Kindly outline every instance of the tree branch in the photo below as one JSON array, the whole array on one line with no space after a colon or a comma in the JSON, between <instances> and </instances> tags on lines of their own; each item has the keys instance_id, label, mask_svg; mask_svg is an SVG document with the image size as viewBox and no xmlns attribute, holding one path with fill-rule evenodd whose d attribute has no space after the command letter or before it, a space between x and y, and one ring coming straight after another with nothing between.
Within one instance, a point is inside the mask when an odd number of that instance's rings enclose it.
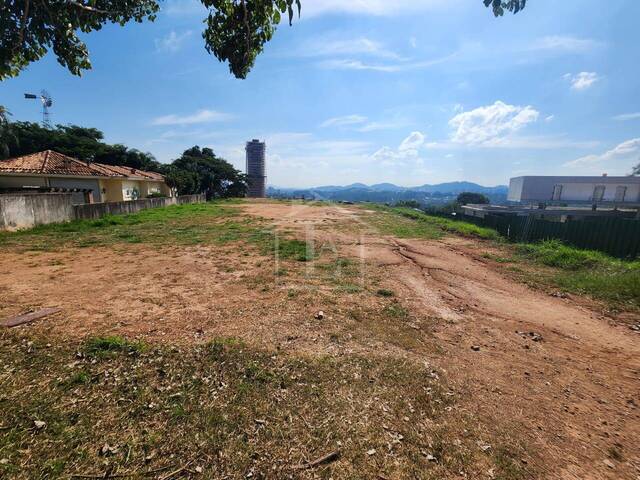
<instances>
[{"instance_id":1,"label":"tree branch","mask_svg":"<svg viewBox=\"0 0 640 480\"><path fill-rule=\"evenodd\" d=\"M22 17L21 16L21 21L17 47L21 49L24 39L24 32L26 28L26 23L28 16L30 4L30 0L25 0L25 5ZM14 50L15 52L15 47Z\"/></svg>"},{"instance_id":2,"label":"tree branch","mask_svg":"<svg viewBox=\"0 0 640 480\"><path fill-rule=\"evenodd\" d=\"M250 53L251 45L250 43L251 31L248 19L248 13L246 5L245 0L241 0L241 4L243 9L244 15L244 20L243 20L245 25L247 38L246 39L246 51L245 56L247 60L250 58Z\"/></svg>"},{"instance_id":3,"label":"tree branch","mask_svg":"<svg viewBox=\"0 0 640 480\"><path fill-rule=\"evenodd\" d=\"M68 0L68 3L87 12L101 14L109 14L110 12L92 7L78 2L73 0Z\"/></svg>"}]
</instances>

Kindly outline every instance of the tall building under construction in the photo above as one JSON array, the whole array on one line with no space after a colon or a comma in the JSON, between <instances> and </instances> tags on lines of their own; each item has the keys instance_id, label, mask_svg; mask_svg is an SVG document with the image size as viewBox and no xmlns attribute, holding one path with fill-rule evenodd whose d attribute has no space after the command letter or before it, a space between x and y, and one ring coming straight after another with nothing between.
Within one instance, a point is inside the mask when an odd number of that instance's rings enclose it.
<instances>
[{"instance_id":1,"label":"tall building under construction","mask_svg":"<svg viewBox=\"0 0 640 480\"><path fill-rule=\"evenodd\" d=\"M248 178L248 197L255 198L262 198L266 197L266 180L265 157L266 147L265 143L255 139L246 143L246 170Z\"/></svg>"}]
</instances>

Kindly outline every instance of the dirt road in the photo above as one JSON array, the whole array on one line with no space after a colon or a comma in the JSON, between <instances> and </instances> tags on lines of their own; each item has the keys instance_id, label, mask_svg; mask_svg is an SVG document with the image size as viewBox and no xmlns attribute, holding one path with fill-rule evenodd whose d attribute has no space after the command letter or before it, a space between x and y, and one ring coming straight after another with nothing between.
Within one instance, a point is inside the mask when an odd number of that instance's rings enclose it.
<instances>
[{"instance_id":1,"label":"dirt road","mask_svg":"<svg viewBox=\"0 0 640 480\"><path fill-rule=\"evenodd\" d=\"M265 203L251 203L236 207L275 226L281 233L312 241L319 259L308 264L274 265L273 259L232 246L152 247L142 244L119 249L104 247L30 254L6 252L0 258L0 270L13 274L0 276L0 314L7 316L35 306L60 306L66 314L31 326L36 332L72 338L95 334L119 334L151 341L198 342L217 336L236 336L250 343L295 354L341 356L355 354L391 355L428 363L444 371L459 400L455 407L459 415L472 418L481 431L519 441L528 453L523 469L538 472L537 478L562 479L640 479L640 336L610 321L596 305L585 299L556 297L516 282L503 267L480 256L490 246L479 241L452 237L436 240L401 239L379 233L369 218L377 213L354 207L335 207ZM321 323L313 315L322 309L325 317ZM398 302L389 307L386 291Z\"/></svg>"},{"instance_id":2,"label":"dirt road","mask_svg":"<svg viewBox=\"0 0 640 480\"><path fill-rule=\"evenodd\" d=\"M367 227L366 220L357 238L323 227L316 236L320 242L331 242L364 259L371 274L383 277L385 287L400 292L411 309L439 320L429 335L434 334L444 350L441 355L431 357L469 396L464 408L486 422L498 422L526 436L549 478L640 478L640 338L626 329L616 326L584 300L554 297L515 282L481 256L483 245L476 241L451 238L441 241L404 240L381 236ZM275 223L288 228L326 224L326 218L340 218L347 222L363 222L363 214L357 210L296 207L254 205L248 210L253 214L271 218Z\"/></svg>"}]
</instances>

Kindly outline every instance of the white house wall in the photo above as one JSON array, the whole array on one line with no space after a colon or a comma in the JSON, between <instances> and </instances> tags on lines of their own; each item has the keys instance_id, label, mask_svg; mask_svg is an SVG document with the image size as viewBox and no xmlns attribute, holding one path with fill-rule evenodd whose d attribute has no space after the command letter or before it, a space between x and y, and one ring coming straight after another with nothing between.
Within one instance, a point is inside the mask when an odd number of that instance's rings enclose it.
<instances>
[{"instance_id":1,"label":"white house wall","mask_svg":"<svg viewBox=\"0 0 640 480\"><path fill-rule=\"evenodd\" d=\"M154 193L159 193L169 197L173 196L172 190L163 181L126 179L120 178L100 178L49 176L37 176L0 174L0 189L18 189L28 187L55 187L71 189L79 189L92 190L94 203L107 202L117 202L134 200L133 191L138 191L138 198L145 198ZM84 203L84 193L76 193L73 198L74 204Z\"/></svg>"},{"instance_id":2,"label":"white house wall","mask_svg":"<svg viewBox=\"0 0 640 480\"><path fill-rule=\"evenodd\" d=\"M635 177L518 177L511 179L508 200L518 202L548 202L552 201L555 185L562 185L562 191L559 202L592 202L594 191L597 186L605 186L603 202L615 202L617 187L627 187L624 203L640 203L640 178Z\"/></svg>"}]
</instances>

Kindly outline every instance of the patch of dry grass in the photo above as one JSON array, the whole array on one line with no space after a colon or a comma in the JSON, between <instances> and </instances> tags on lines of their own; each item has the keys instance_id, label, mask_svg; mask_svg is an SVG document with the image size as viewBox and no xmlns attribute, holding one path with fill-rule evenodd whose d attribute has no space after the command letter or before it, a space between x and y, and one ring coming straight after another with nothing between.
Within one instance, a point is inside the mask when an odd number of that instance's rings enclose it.
<instances>
[{"instance_id":1,"label":"patch of dry grass","mask_svg":"<svg viewBox=\"0 0 640 480\"><path fill-rule=\"evenodd\" d=\"M9 478L67 478L73 474L142 476L151 471L169 472L186 465L185 475L201 470L206 478L428 478L458 477L460 471L473 478L489 467L514 479L512 462L478 447L473 424L466 424L456 412L457 392L450 392L441 374L422 364L391 358L349 356L337 359L288 356L272 351L256 350L230 338L197 346L132 348L137 343L115 338L90 340L75 344L48 344L46 339L25 337L13 332L5 332L0 339L0 360L4 367L0 373L0 407L3 412L0 428L0 475ZM341 454L335 462L308 469L297 467L335 450ZM514 446L503 445L509 452Z\"/></svg>"}]
</instances>

